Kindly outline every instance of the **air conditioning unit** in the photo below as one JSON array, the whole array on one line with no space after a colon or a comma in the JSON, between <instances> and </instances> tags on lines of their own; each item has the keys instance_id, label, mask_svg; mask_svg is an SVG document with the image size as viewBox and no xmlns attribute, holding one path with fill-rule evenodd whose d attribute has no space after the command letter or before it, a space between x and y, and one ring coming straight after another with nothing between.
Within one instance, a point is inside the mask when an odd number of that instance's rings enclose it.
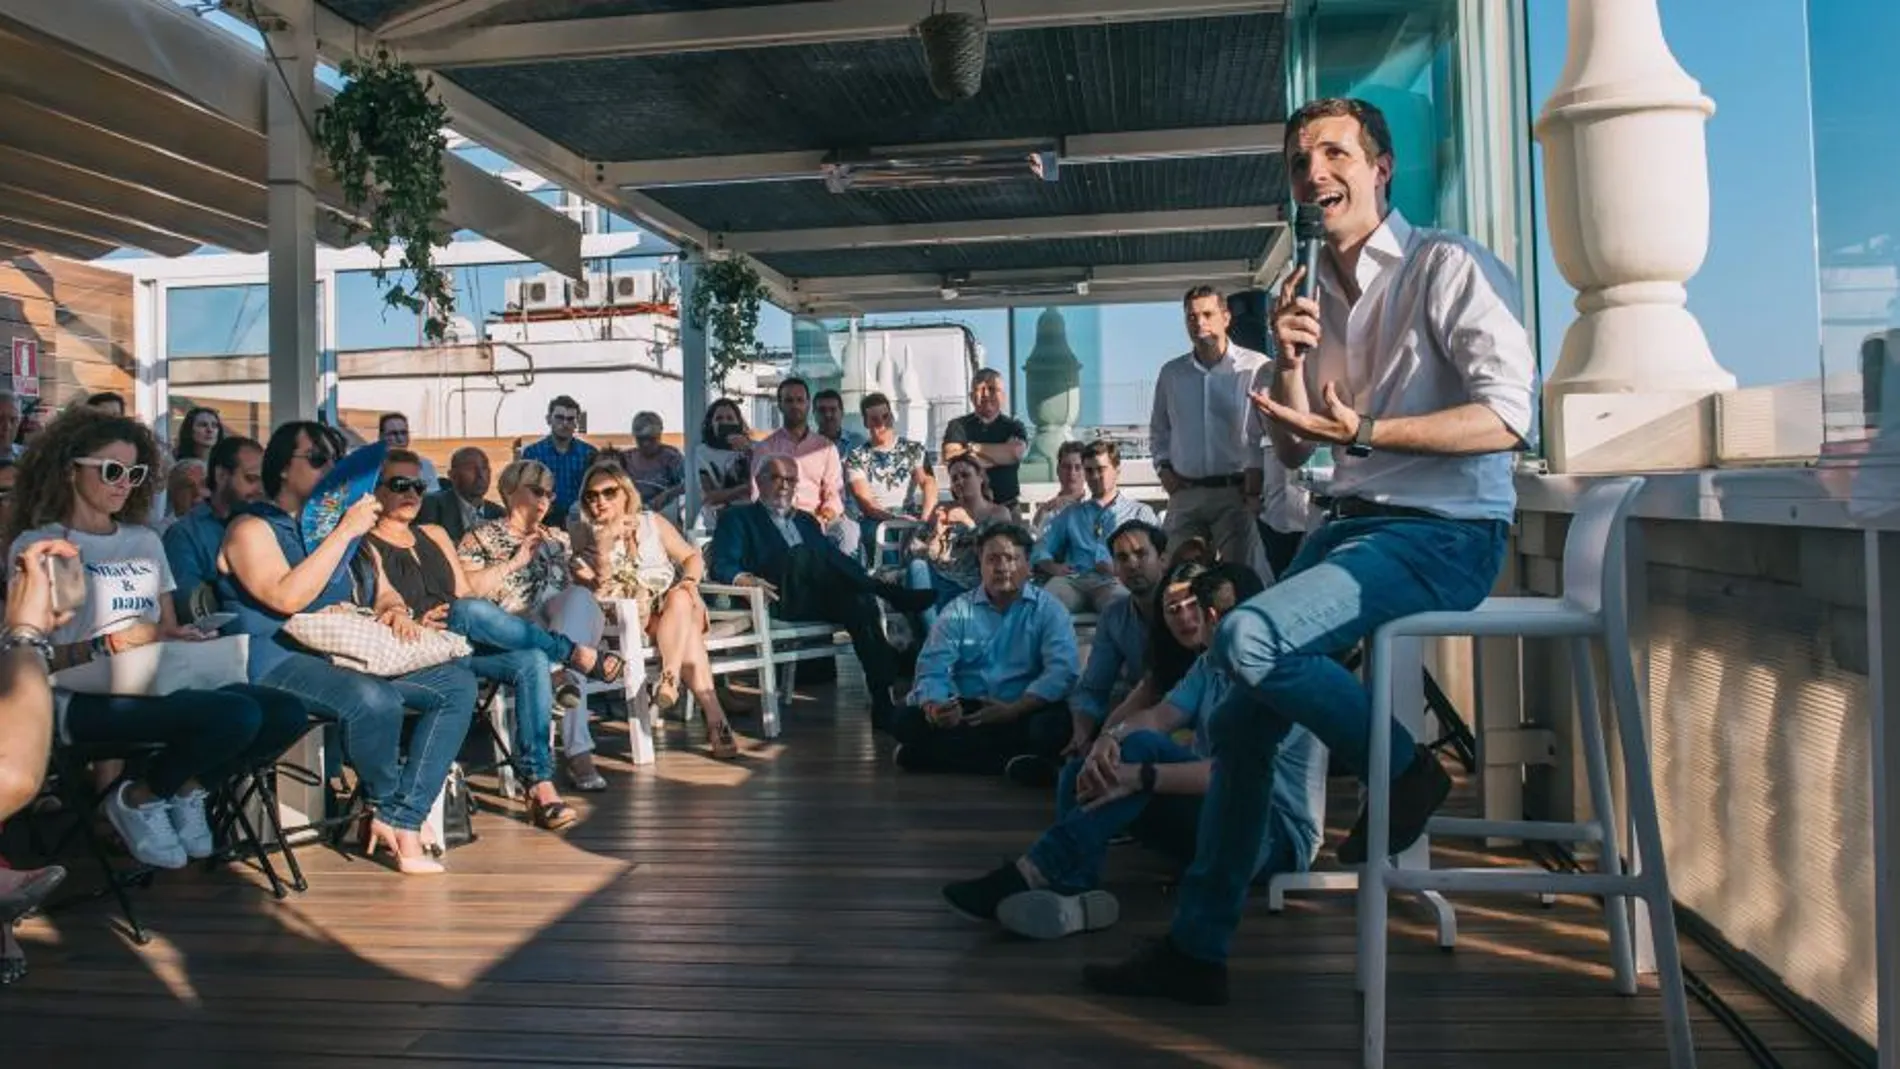
<instances>
[{"instance_id":1,"label":"air conditioning unit","mask_svg":"<svg viewBox=\"0 0 1900 1069\"><path fill-rule=\"evenodd\" d=\"M580 279L569 284L569 303L574 307L594 308L607 306L610 299L608 278L604 273L588 272Z\"/></svg>"},{"instance_id":2,"label":"air conditioning unit","mask_svg":"<svg viewBox=\"0 0 1900 1069\"><path fill-rule=\"evenodd\" d=\"M511 287L519 283L517 292L519 297L518 308L523 311L542 311L564 308L567 303L566 280L556 273L543 273L523 279L509 280Z\"/></svg>"},{"instance_id":3,"label":"air conditioning unit","mask_svg":"<svg viewBox=\"0 0 1900 1069\"><path fill-rule=\"evenodd\" d=\"M652 303L657 300L656 283L657 276L654 272L642 271L614 276L612 280L612 303L619 305Z\"/></svg>"}]
</instances>

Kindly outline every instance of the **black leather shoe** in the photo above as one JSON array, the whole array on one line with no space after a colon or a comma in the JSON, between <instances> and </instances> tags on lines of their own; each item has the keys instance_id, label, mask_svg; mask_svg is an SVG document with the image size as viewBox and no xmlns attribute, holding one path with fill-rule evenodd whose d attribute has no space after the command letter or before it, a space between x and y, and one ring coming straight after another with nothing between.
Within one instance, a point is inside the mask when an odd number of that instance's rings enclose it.
<instances>
[{"instance_id":1,"label":"black leather shoe","mask_svg":"<svg viewBox=\"0 0 1900 1069\"><path fill-rule=\"evenodd\" d=\"M968 919L979 921L995 922L998 906L1004 899L1031 889L1013 861L1006 862L981 878L948 884L943 887L941 893L953 911Z\"/></svg>"},{"instance_id":2,"label":"black leather shoe","mask_svg":"<svg viewBox=\"0 0 1900 1069\"><path fill-rule=\"evenodd\" d=\"M1422 835L1430 819L1447 798L1453 783L1433 752L1421 744L1415 748L1415 759L1403 774L1392 782L1390 797L1390 855L1396 856L1412 846ZM1338 860L1345 865L1363 864L1367 858L1367 814L1363 811L1337 853Z\"/></svg>"},{"instance_id":3,"label":"black leather shoe","mask_svg":"<svg viewBox=\"0 0 1900 1069\"><path fill-rule=\"evenodd\" d=\"M1153 942L1123 962L1110 965L1089 965L1084 967L1083 978L1086 986L1099 993L1131 997L1166 998L1191 1005L1222 1006L1230 1001L1226 963L1204 961L1182 954L1165 938Z\"/></svg>"}]
</instances>

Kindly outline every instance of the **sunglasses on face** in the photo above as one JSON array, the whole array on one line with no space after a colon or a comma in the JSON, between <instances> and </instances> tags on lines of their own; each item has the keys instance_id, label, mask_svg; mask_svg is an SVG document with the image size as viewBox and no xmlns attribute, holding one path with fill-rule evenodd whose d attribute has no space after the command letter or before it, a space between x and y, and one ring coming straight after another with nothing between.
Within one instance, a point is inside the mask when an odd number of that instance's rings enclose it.
<instances>
[{"instance_id":1,"label":"sunglasses on face","mask_svg":"<svg viewBox=\"0 0 1900 1069\"><path fill-rule=\"evenodd\" d=\"M614 501L619 499L622 492L619 486L608 486L598 489L591 489L584 492L581 496L582 504L591 504L597 501Z\"/></svg>"},{"instance_id":2,"label":"sunglasses on face","mask_svg":"<svg viewBox=\"0 0 1900 1069\"><path fill-rule=\"evenodd\" d=\"M426 484L422 479L414 477L395 476L384 480L380 486L391 494L414 494L420 496L425 492Z\"/></svg>"},{"instance_id":3,"label":"sunglasses on face","mask_svg":"<svg viewBox=\"0 0 1900 1069\"><path fill-rule=\"evenodd\" d=\"M317 446L306 451L290 454L295 458L302 458L312 469L320 469L329 465L334 458L332 453L325 447Z\"/></svg>"},{"instance_id":4,"label":"sunglasses on face","mask_svg":"<svg viewBox=\"0 0 1900 1069\"><path fill-rule=\"evenodd\" d=\"M530 494L536 498L545 500L552 497L552 492L549 488L537 485L527 485L520 488L522 490Z\"/></svg>"},{"instance_id":5,"label":"sunglasses on face","mask_svg":"<svg viewBox=\"0 0 1900 1069\"><path fill-rule=\"evenodd\" d=\"M143 483L149 471L148 466L143 463L128 465L113 459L90 457L75 458L73 463L78 466L96 468L102 482L114 485L124 484L129 487L137 487Z\"/></svg>"}]
</instances>

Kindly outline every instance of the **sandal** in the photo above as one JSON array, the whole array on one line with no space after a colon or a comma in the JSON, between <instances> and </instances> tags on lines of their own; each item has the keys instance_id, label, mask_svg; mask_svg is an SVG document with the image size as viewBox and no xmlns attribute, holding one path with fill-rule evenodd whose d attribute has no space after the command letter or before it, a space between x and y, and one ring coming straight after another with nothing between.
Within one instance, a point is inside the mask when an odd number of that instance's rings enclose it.
<instances>
[{"instance_id":1,"label":"sandal","mask_svg":"<svg viewBox=\"0 0 1900 1069\"><path fill-rule=\"evenodd\" d=\"M530 821L533 825L544 830L556 831L569 827L579 819L577 812L564 801L542 802L531 796L528 801L528 813Z\"/></svg>"},{"instance_id":2,"label":"sandal","mask_svg":"<svg viewBox=\"0 0 1900 1069\"><path fill-rule=\"evenodd\" d=\"M619 682L623 676L626 662L619 655L603 649L597 649L593 666L581 673L588 679L596 682L607 683ZM577 663L575 669L580 670Z\"/></svg>"},{"instance_id":3,"label":"sandal","mask_svg":"<svg viewBox=\"0 0 1900 1069\"><path fill-rule=\"evenodd\" d=\"M651 687L649 697L655 708L661 711L669 710L680 701L680 690L678 681L672 671L662 671Z\"/></svg>"},{"instance_id":4,"label":"sandal","mask_svg":"<svg viewBox=\"0 0 1900 1069\"><path fill-rule=\"evenodd\" d=\"M722 760L731 760L739 757L740 753L735 734L728 723L722 722L712 731L712 740L711 753L714 758Z\"/></svg>"},{"instance_id":5,"label":"sandal","mask_svg":"<svg viewBox=\"0 0 1900 1069\"><path fill-rule=\"evenodd\" d=\"M14 935L11 924L0 924L0 987L9 986L20 981L27 975L27 964L23 949Z\"/></svg>"}]
</instances>

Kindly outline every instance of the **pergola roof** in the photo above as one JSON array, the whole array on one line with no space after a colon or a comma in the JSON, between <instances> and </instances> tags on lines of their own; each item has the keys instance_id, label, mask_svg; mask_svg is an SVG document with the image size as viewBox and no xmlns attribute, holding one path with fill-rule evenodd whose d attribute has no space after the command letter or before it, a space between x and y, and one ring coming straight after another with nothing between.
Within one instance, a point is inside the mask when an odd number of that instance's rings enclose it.
<instances>
[{"instance_id":1,"label":"pergola roof","mask_svg":"<svg viewBox=\"0 0 1900 1069\"><path fill-rule=\"evenodd\" d=\"M1173 299L1188 282L1250 285L1277 269L1288 248L1280 218L1286 189L1278 159L1285 110L1281 0L989 0L988 56L980 94L952 104L933 96L912 25L932 8L923 0L328 0L318 17L319 46L331 57L386 46L434 72L457 129L691 249L751 256L782 304L804 313L940 308L949 275L968 302ZM1058 180L831 193L818 170L828 152L1054 142L1061 158ZM951 9L976 11L976 0L952 0Z\"/></svg>"},{"instance_id":2,"label":"pergola roof","mask_svg":"<svg viewBox=\"0 0 1900 1069\"><path fill-rule=\"evenodd\" d=\"M0 246L36 249L91 260L123 246L176 257L206 245L255 254L267 249L266 80L276 76L264 54L171 4L134 0L0 0ZM579 225L457 157L448 164L449 204L444 226L475 231L559 270L576 275L580 269ZM333 247L352 244L342 193L334 182L319 179L317 237Z\"/></svg>"}]
</instances>

